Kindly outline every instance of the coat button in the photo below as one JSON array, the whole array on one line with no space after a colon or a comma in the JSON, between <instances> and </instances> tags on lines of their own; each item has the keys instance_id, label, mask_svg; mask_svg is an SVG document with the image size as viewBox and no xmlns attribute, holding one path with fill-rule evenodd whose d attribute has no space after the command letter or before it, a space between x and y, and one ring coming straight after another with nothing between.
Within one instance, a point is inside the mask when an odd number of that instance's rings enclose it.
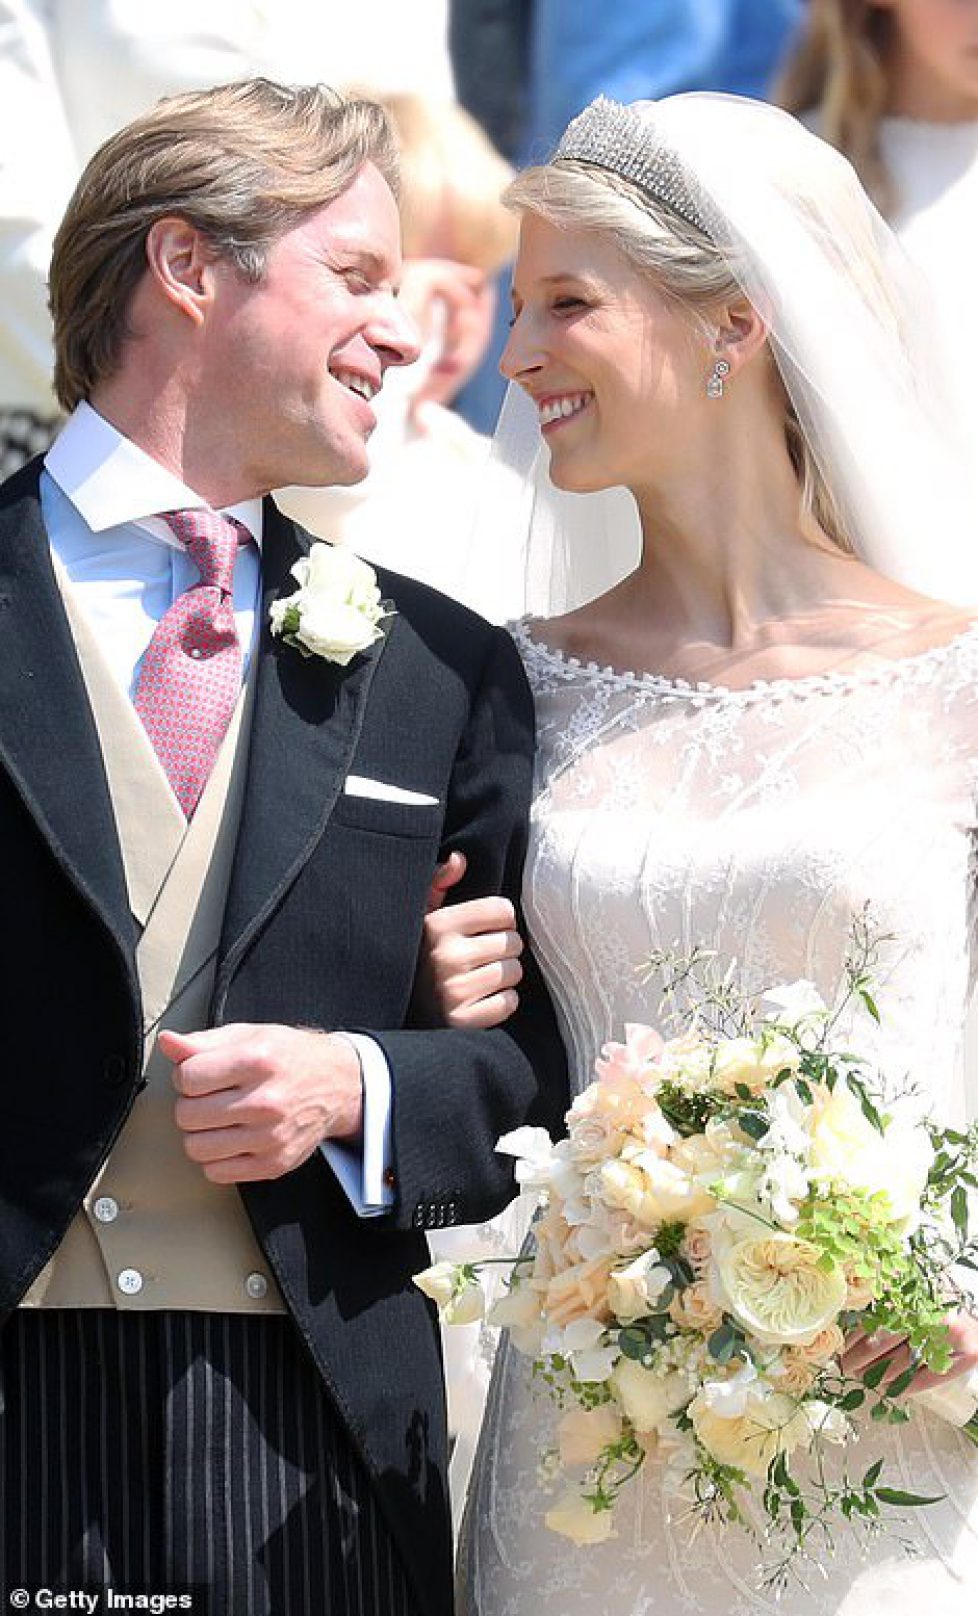
<instances>
[{"instance_id":1,"label":"coat button","mask_svg":"<svg viewBox=\"0 0 978 1616\"><path fill-rule=\"evenodd\" d=\"M112 1196L100 1196L94 1203L93 1209L95 1218L102 1223L112 1223L118 1216L120 1210L117 1202Z\"/></svg>"},{"instance_id":2,"label":"coat button","mask_svg":"<svg viewBox=\"0 0 978 1616\"><path fill-rule=\"evenodd\" d=\"M245 1281L245 1290L249 1297L255 1300L263 1299L268 1291L268 1281L264 1275L257 1271L248 1275Z\"/></svg>"},{"instance_id":3,"label":"coat button","mask_svg":"<svg viewBox=\"0 0 978 1616\"><path fill-rule=\"evenodd\" d=\"M131 1268L121 1270L117 1277L117 1284L120 1291L127 1295L136 1295L142 1290L144 1282L143 1277L139 1271Z\"/></svg>"}]
</instances>

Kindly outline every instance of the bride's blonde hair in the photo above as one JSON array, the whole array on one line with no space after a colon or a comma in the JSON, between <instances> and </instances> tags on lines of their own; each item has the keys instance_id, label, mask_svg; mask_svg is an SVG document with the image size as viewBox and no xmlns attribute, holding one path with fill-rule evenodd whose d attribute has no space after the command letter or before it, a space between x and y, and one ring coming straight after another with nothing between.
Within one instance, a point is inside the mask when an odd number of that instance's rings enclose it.
<instances>
[{"instance_id":1,"label":"bride's blonde hair","mask_svg":"<svg viewBox=\"0 0 978 1616\"><path fill-rule=\"evenodd\" d=\"M892 179L886 169L880 148L879 126L886 109L889 88L886 61L894 24L886 9L867 0L810 0L806 25L775 86L773 100L784 109L807 120L820 136L841 151L852 163L870 196L884 215L891 213L895 202Z\"/></svg>"},{"instance_id":2,"label":"bride's blonde hair","mask_svg":"<svg viewBox=\"0 0 978 1616\"><path fill-rule=\"evenodd\" d=\"M713 334L709 316L721 304L742 298L743 292L727 253L685 218L618 175L590 165L563 161L522 171L507 189L502 200L512 209L536 214L557 228L584 228L611 235L624 258L660 292L685 310L707 342ZM784 408L784 428L787 450L799 482L802 514L814 519L833 543L847 554L855 549L836 500L813 453L793 405L779 376Z\"/></svg>"}]
</instances>

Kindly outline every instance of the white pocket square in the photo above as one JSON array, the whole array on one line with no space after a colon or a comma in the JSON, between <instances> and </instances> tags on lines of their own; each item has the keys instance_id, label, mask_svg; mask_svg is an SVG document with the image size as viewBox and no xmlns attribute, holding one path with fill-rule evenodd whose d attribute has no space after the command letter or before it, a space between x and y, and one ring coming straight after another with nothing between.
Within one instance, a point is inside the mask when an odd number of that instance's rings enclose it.
<instances>
[{"instance_id":1,"label":"white pocket square","mask_svg":"<svg viewBox=\"0 0 978 1616\"><path fill-rule=\"evenodd\" d=\"M344 793L351 796L420 806L438 805L439 799L433 796L381 781L351 774L347 776L344 786Z\"/></svg>"}]
</instances>

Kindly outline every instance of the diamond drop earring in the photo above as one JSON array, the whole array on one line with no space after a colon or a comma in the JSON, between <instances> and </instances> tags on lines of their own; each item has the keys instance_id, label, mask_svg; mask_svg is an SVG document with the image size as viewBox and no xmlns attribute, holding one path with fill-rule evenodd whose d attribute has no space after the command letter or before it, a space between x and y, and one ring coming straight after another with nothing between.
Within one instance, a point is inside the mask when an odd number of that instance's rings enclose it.
<instances>
[{"instance_id":1,"label":"diamond drop earring","mask_svg":"<svg viewBox=\"0 0 978 1616\"><path fill-rule=\"evenodd\" d=\"M706 385L706 395L712 399L719 399L723 397L724 391L724 379L730 372L730 363L720 357L715 363L713 371Z\"/></svg>"}]
</instances>

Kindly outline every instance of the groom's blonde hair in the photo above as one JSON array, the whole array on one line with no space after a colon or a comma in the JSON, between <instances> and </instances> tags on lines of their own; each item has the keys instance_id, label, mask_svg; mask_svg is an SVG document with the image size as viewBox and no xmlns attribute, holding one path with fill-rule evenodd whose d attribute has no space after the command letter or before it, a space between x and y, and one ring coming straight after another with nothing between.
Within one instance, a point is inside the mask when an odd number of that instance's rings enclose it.
<instances>
[{"instance_id":1,"label":"groom's blonde hair","mask_svg":"<svg viewBox=\"0 0 978 1616\"><path fill-rule=\"evenodd\" d=\"M248 281L261 281L270 246L306 215L341 196L367 161L375 165L397 195L398 167L396 143L387 113L372 101L344 97L321 85L291 87L258 78L165 99L109 139L94 155L80 178L55 239L49 283L55 345L55 391L64 410L71 410L117 368L128 330L131 297L147 266L145 240L154 222L168 216L183 218L206 235L216 254L229 260Z\"/></svg>"}]
</instances>

